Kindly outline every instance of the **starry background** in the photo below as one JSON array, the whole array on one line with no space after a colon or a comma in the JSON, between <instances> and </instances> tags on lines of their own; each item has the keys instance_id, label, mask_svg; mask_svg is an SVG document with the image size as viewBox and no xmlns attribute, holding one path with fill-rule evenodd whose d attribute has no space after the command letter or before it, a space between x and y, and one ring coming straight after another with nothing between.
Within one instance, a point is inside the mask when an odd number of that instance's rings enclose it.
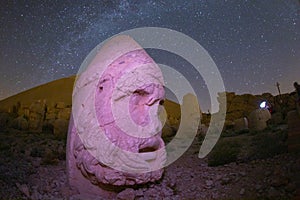
<instances>
[{"instance_id":1,"label":"starry background","mask_svg":"<svg viewBox=\"0 0 300 200\"><path fill-rule=\"evenodd\" d=\"M199 42L208 52L215 62L224 80L226 91L231 91L240 94L246 93L259 94L267 92L278 94L275 84L279 82L282 93L293 92L293 81L300 81L300 0L294 0L247 0L209 0L205 1L201 0L194 1L184 0L147 0L143 1L135 0L69 1L48 0L38 1L14 1L2 0L0 4L0 99L2 99L41 84L76 74L83 60L94 47L104 40L122 31L134 28L151 26L169 28L182 32ZM201 76L184 60L168 53L149 50L149 54L159 63L167 64L179 71L191 82L200 99L201 108L209 109L209 100L206 86Z\"/></svg>"}]
</instances>

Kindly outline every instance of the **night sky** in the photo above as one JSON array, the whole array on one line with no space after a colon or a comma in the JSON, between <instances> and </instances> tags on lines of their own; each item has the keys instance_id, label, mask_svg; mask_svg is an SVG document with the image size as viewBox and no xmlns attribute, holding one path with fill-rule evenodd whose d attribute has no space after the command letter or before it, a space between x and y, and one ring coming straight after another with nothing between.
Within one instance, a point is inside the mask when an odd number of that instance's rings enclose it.
<instances>
[{"instance_id":1,"label":"night sky","mask_svg":"<svg viewBox=\"0 0 300 200\"><path fill-rule=\"evenodd\" d=\"M300 81L300 0L243 0L209 0L205 1L175 0L162 0L158 1L150 0L141 1L136 0L71 1L14 1L1 0L0 5L0 54L0 99L4 98L47 82L76 74L82 62L89 52L102 41L122 31L140 27L161 27L173 29L181 32L198 41L208 52L215 62L223 78L226 90L235 92L239 94L245 93L260 94L266 92L278 94L275 84L279 82L283 93L293 91L293 81ZM167 64L180 71L190 80L199 96L207 96L207 89L202 79L183 59L149 50L149 52L157 62ZM201 107L208 108L208 102L204 99L200 100Z\"/></svg>"}]
</instances>

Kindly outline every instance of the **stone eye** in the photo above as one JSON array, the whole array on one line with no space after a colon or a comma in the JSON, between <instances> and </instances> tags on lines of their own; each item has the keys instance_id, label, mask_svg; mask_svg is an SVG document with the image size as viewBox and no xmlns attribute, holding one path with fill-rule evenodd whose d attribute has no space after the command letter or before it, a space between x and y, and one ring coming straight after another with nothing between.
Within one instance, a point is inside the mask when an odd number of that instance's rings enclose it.
<instances>
[{"instance_id":1,"label":"stone eye","mask_svg":"<svg viewBox=\"0 0 300 200\"><path fill-rule=\"evenodd\" d=\"M135 90L133 93L140 96L145 96L149 94L149 93L144 90Z\"/></svg>"},{"instance_id":2,"label":"stone eye","mask_svg":"<svg viewBox=\"0 0 300 200\"><path fill-rule=\"evenodd\" d=\"M160 105L164 105L164 100L160 100L159 103Z\"/></svg>"}]
</instances>

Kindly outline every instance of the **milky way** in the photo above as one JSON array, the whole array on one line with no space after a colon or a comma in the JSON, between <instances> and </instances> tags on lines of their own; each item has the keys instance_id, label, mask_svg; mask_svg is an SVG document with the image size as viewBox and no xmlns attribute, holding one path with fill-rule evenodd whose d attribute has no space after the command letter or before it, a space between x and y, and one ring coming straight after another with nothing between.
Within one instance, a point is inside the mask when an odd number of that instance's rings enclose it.
<instances>
[{"instance_id":1,"label":"milky way","mask_svg":"<svg viewBox=\"0 0 300 200\"><path fill-rule=\"evenodd\" d=\"M117 0L113 1L105 0L92 3L83 1L0 1L0 8L0 46L1 50L0 59L0 99L50 81L76 74L82 62L89 52L98 44L104 40L122 31L139 27L161 27L173 29L182 32L199 42L210 54L220 71L225 84L226 90L238 93L247 93L260 94L266 92L277 94L276 82L280 82L282 92L289 92L293 90L292 83L296 81L300 82L300 4L298 0L234 1L213 1L163 0L159 1ZM207 89L201 77L180 58L171 58L175 55L165 55L161 53L150 52L156 61L169 65L182 72L193 84L197 92L207 95Z\"/></svg>"}]
</instances>

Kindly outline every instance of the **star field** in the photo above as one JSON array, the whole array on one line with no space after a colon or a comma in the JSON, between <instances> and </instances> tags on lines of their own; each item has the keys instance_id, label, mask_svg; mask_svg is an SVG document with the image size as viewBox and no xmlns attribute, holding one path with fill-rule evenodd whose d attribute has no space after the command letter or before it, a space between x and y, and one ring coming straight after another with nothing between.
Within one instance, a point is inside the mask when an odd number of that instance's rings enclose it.
<instances>
[{"instance_id":1,"label":"star field","mask_svg":"<svg viewBox=\"0 0 300 200\"><path fill-rule=\"evenodd\" d=\"M122 31L134 28L151 26L169 28L184 33L199 42L208 52L215 62L223 78L226 90L238 93L247 93L260 94L266 92L277 94L276 82L280 83L282 93L294 91L292 85L294 81L300 82L300 2L296 0L236 1L213 1L162 0L158 1L150 0L142 1L132 0L98 1L0 1L0 98L1 99L46 82L76 74L82 62L89 52L98 44L104 40ZM189 79L199 96L207 96L207 89L201 76L193 71L192 67L182 59L169 55L148 51L157 62L168 64L178 70ZM201 107L209 108L209 103L204 97Z\"/></svg>"}]
</instances>

